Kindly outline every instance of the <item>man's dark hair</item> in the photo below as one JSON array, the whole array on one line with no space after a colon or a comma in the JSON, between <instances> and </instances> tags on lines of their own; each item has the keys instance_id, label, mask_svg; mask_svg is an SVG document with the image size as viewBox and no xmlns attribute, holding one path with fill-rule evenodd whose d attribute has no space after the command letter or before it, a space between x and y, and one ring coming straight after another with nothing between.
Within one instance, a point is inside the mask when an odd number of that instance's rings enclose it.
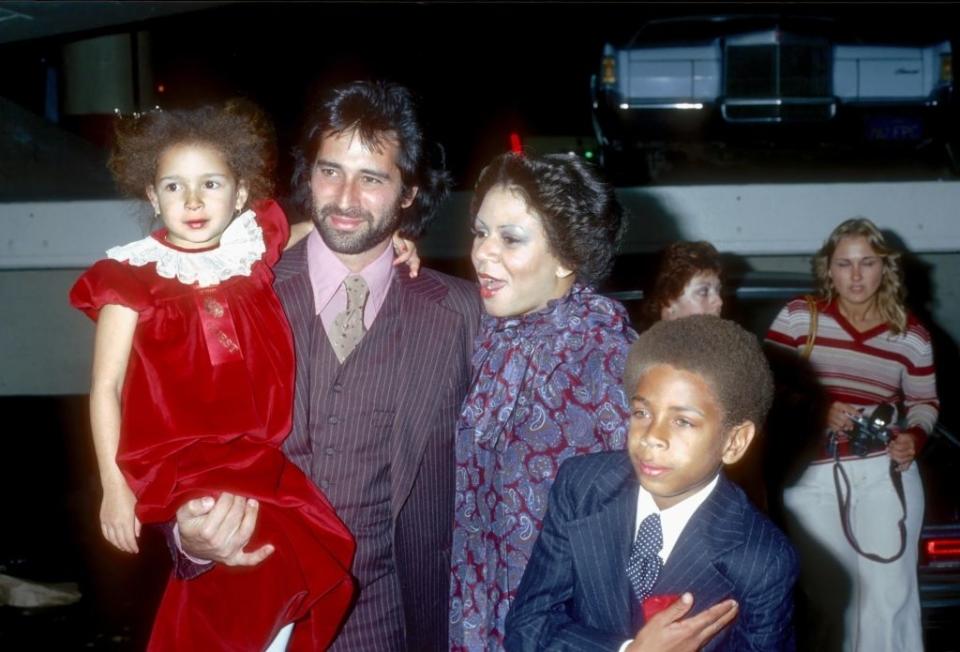
<instances>
[{"instance_id":1,"label":"man's dark hair","mask_svg":"<svg viewBox=\"0 0 960 652\"><path fill-rule=\"evenodd\" d=\"M500 185L519 191L529 208L540 217L551 253L565 266L573 271L580 282L594 286L606 278L612 268L615 255L625 229L626 217L612 186L604 181L593 167L574 155L556 154L541 156L507 153L494 158L482 172L476 185L470 213L475 217L484 198L492 187Z\"/></svg>"},{"instance_id":2,"label":"man's dark hair","mask_svg":"<svg viewBox=\"0 0 960 652\"><path fill-rule=\"evenodd\" d=\"M420 236L449 192L450 178L444 167L444 154L441 147L428 141L424 133L416 102L410 90L398 84L380 81L357 81L331 90L318 102L314 104L305 123L299 146L294 153L293 198L300 210L309 215L311 204L310 182L312 167L324 137L356 131L365 147L376 149L381 146L385 137L396 137L399 147L397 164L400 171L404 197L414 185L419 189L411 206L400 211L399 231L404 237L415 239Z\"/></svg>"},{"instance_id":3,"label":"man's dark hair","mask_svg":"<svg viewBox=\"0 0 960 652\"><path fill-rule=\"evenodd\" d=\"M772 372L757 338L734 322L710 315L694 315L674 320L657 322L642 334L630 348L624 375L624 386L628 396L632 396L643 374L653 366L663 364L702 376L710 387L720 404L725 429L738 425L748 420L761 428L772 403L774 388Z\"/></svg>"}]
</instances>

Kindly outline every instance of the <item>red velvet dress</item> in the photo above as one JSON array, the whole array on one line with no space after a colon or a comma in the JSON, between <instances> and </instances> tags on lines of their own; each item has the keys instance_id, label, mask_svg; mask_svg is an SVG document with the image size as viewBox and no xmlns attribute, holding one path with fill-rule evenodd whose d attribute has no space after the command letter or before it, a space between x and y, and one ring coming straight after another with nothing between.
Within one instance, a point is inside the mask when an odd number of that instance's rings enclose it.
<instances>
[{"instance_id":1,"label":"red velvet dress","mask_svg":"<svg viewBox=\"0 0 960 652\"><path fill-rule=\"evenodd\" d=\"M170 579L160 605L150 641L150 650L263 650L284 625L297 620L289 650L322 650L330 644L349 607L354 588L349 573L355 541L326 499L307 477L279 449L291 426L294 375L293 340L280 304L272 289L272 267L289 235L283 211L274 202L263 202L253 213L237 217L214 249L182 251L165 242L162 229L148 239L107 252L117 259L103 259L82 275L70 292L70 302L96 320L102 305L119 303L140 313L122 394L121 434L117 461L137 497L136 512L142 523L170 521L179 506L191 498L229 491L261 501L257 530L247 550L272 542L276 551L256 568L235 568L220 565L192 580ZM214 264L193 265L199 252ZM239 261L250 273L235 273Z\"/></svg>"}]
</instances>

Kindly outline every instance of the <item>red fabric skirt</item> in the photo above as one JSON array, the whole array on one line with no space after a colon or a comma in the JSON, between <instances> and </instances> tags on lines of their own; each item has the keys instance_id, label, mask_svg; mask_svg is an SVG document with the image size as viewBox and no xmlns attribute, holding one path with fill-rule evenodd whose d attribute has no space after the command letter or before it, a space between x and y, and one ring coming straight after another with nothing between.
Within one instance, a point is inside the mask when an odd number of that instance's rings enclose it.
<instances>
[{"instance_id":1,"label":"red fabric skirt","mask_svg":"<svg viewBox=\"0 0 960 652\"><path fill-rule=\"evenodd\" d=\"M296 623L288 649L295 652L323 650L330 646L352 603L354 584L349 572L355 547L354 540L325 498L303 473L275 448L260 445L258 455L246 456L244 467L216 466L213 455L194 455L176 465L180 472L175 489L159 497L146 490L136 508L143 523L171 519L171 511L191 498L224 490L260 500L260 508L255 533L246 550L253 550L267 543L274 544L275 552L255 567L233 567L218 565L194 579L182 580L172 575L161 600L148 647L149 652L202 652L220 650L262 652L286 623ZM206 454L224 450L222 444L198 447L194 454L206 449ZM150 488L163 486L163 482L150 484Z\"/></svg>"}]
</instances>

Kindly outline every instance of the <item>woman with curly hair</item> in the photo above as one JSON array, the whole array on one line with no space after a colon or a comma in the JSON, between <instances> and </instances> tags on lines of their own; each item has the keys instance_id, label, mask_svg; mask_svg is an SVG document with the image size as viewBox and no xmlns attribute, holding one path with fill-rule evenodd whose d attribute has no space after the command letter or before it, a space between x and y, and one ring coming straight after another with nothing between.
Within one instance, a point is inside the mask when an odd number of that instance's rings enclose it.
<instances>
[{"instance_id":1,"label":"woman with curly hair","mask_svg":"<svg viewBox=\"0 0 960 652\"><path fill-rule=\"evenodd\" d=\"M663 252L658 272L651 295L645 305L646 318L650 322L675 319L692 314L709 314L719 316L723 305L721 294L721 263L719 253L711 243L704 241L694 242L678 242L670 244Z\"/></svg>"},{"instance_id":2,"label":"woman with curly hair","mask_svg":"<svg viewBox=\"0 0 960 652\"><path fill-rule=\"evenodd\" d=\"M472 261L477 273L485 311L473 358L473 384L460 414L456 444L457 471L451 583L451 650L502 650L505 619L539 531L549 491L561 462L573 455L624 448L629 413L621 382L628 346L636 338L622 305L597 293L594 287L609 273L624 226L624 214L610 186L599 179L593 169L575 156L555 155L540 157L506 154L496 158L481 172L470 211L474 214Z\"/></svg>"},{"instance_id":3,"label":"woman with curly hair","mask_svg":"<svg viewBox=\"0 0 960 652\"><path fill-rule=\"evenodd\" d=\"M867 218L854 218L837 226L813 260L819 296L791 301L778 315L766 335L774 353L783 352L807 359L827 399L826 419L815 459L783 496L788 528L801 555L800 585L812 622L797 629L809 638L810 649L837 649L867 651L921 650L922 642L917 576L917 547L924 506L922 484L914 460L937 419L939 409L930 334L905 307L899 253L889 246L876 226ZM879 404L902 405L901 429L895 429L888 444L874 440L862 446L854 418L869 417ZM847 513L851 532L846 533L839 515L835 473L849 477ZM905 541L898 524L905 507ZM894 486L902 482L904 506ZM902 555L887 563L881 559L894 557L902 545Z\"/></svg>"},{"instance_id":4,"label":"woman with curly hair","mask_svg":"<svg viewBox=\"0 0 960 652\"><path fill-rule=\"evenodd\" d=\"M279 450L291 426L294 372L293 344L289 326L272 287L272 268L288 240L289 229L283 211L270 199L275 155L272 127L256 106L234 101L220 107L157 112L119 121L110 167L122 191L147 200L164 227L144 239L113 249L75 282L69 301L97 322L90 401L92 430L103 490L100 518L104 538L121 550L136 553L141 523L166 523L187 500L227 491L259 501L259 522L251 556L266 557L261 565L241 570L220 565L188 581L171 576L156 616L149 650L263 650L272 642L282 650L294 621L299 621L290 649L321 650L331 642L354 594L349 572L355 541L320 491Z\"/></svg>"}]
</instances>

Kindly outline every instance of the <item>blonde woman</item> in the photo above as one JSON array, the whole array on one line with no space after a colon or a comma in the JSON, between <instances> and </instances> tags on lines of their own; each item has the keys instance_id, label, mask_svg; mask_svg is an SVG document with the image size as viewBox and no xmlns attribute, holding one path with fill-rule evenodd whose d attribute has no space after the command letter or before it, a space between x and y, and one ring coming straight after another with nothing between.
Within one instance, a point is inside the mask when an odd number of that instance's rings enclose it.
<instances>
[{"instance_id":1,"label":"blonde woman","mask_svg":"<svg viewBox=\"0 0 960 652\"><path fill-rule=\"evenodd\" d=\"M783 496L788 528L801 555L801 585L810 613L810 626L797 629L810 638L810 649L842 649L868 652L922 650L922 638L915 555L923 516L923 490L914 460L935 423L939 412L930 335L905 307L899 253L888 246L878 228L867 218L853 218L837 226L813 260L819 295L815 300L796 299L783 308L768 331L767 342L807 358L827 398L826 421L817 457ZM852 445L857 416L869 416L879 404L897 404L901 426L885 447L880 441L864 449ZM844 531L839 513L834 473L849 479L849 522L855 539L863 551L884 558L894 557L902 543L898 522L904 511L892 481L896 475L902 482L906 507L906 539L902 556L886 564L858 553Z\"/></svg>"}]
</instances>

